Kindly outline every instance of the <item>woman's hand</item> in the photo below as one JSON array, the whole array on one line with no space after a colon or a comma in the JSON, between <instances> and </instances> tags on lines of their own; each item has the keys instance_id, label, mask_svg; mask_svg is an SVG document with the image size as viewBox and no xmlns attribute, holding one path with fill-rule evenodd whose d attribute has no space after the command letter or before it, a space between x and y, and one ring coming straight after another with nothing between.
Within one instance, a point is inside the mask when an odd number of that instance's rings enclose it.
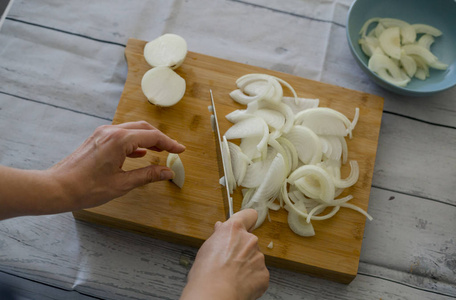
<instances>
[{"instance_id":1,"label":"woman's hand","mask_svg":"<svg viewBox=\"0 0 456 300\"><path fill-rule=\"evenodd\" d=\"M61 183L71 200L70 204L66 209L73 210L97 206L123 195L135 188L155 181L172 179L174 175L172 171L165 166L157 165L150 165L139 169L128 171L121 170L126 157L136 158L145 156L147 149L155 151L167 151L173 153L180 153L184 151L185 147L167 136L147 122L141 121L112 125L102 126L96 129L92 136L87 139L84 143L69 156L50 169L50 173Z\"/></svg>"},{"instance_id":2,"label":"woman's hand","mask_svg":"<svg viewBox=\"0 0 456 300\"><path fill-rule=\"evenodd\" d=\"M230 219L223 223L219 222L215 223L215 230L211 237L203 244L198 253L188 276L188 282L183 292L181 300L196 299L232 299L257 299L267 290L269 282L269 272L266 267L264 256L260 251L258 245L258 238L250 232L253 228L257 219L257 212L252 209L245 209L233 215Z\"/></svg>"},{"instance_id":3,"label":"woman's hand","mask_svg":"<svg viewBox=\"0 0 456 300\"><path fill-rule=\"evenodd\" d=\"M152 165L135 170L127 171L121 170L126 157L141 157L145 155L148 149L156 151L166 151L174 153L182 153L186 148L146 122L139 122L101 126L75 151L56 165L45 171L31 170L22 170L0 166L0 220L17 216L51 214L77 210L97 206L123 195L134 188L154 181L171 179L174 175L170 169L164 166Z\"/></svg>"}]
</instances>

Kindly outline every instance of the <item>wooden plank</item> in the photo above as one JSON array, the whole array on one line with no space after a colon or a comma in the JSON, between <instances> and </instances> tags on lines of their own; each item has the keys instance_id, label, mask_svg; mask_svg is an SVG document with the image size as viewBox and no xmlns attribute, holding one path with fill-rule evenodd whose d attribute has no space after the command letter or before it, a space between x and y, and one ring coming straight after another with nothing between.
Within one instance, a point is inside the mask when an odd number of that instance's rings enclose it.
<instances>
[{"instance_id":1,"label":"wooden plank","mask_svg":"<svg viewBox=\"0 0 456 300\"><path fill-rule=\"evenodd\" d=\"M15 276L2 272L0 272L0 299L22 299L45 300L59 300L63 299L68 300L89 300L100 299L81 294L72 290L65 290L57 288L34 281Z\"/></svg>"},{"instance_id":2,"label":"wooden plank","mask_svg":"<svg viewBox=\"0 0 456 300\"><path fill-rule=\"evenodd\" d=\"M187 150L181 155L186 171L186 183L181 191L170 182L161 182L134 190L125 196L99 207L74 213L76 218L137 231L164 239L198 246L211 235L215 221L224 220L221 190L218 180L218 170L213 136L210 125L210 115L206 108L209 104L209 88L213 90L218 112L222 116L241 106L234 103L227 94L235 88L235 80L246 73L265 73L275 75L289 82L301 97L320 98L321 106L334 108L352 118L356 107L360 108L361 118L355 133L356 138L348 141L351 159L356 159L360 164L360 181L346 192L354 195L353 203L367 209L382 111L383 100L378 97L289 75L190 52L184 63L177 71L187 82L187 90L183 100L173 107L161 108L149 104L141 91L140 82L143 74L150 68L142 55L145 41L130 39L125 52L129 68L126 84L113 123L141 120L146 120L167 134L187 146ZM267 222L254 232L260 237L260 247L265 254L268 264L288 268L347 283L351 281L356 275L365 221L365 216L344 208L336 217L325 222L315 223L316 236L308 239L297 236L288 228L285 211L271 212L272 223ZM127 169L138 168L151 163L164 163L167 153L150 153L143 159L128 159L123 167ZM220 121L221 133L225 132L232 124L222 117ZM241 195L239 191L234 195L236 212L240 207ZM276 246L272 249L265 247L272 241Z\"/></svg>"},{"instance_id":3,"label":"wooden plank","mask_svg":"<svg viewBox=\"0 0 456 300\"><path fill-rule=\"evenodd\" d=\"M178 299L185 283L189 268L180 263L182 257L192 263L197 250L176 244L164 242L147 237L84 222L75 221L69 213L51 216L17 218L0 222L0 242L2 249L0 256L0 268L9 273L67 290L74 290L84 294L106 299ZM424 277L409 270L394 270L367 263L360 263L360 274L348 286L274 267L269 268L271 276L269 289L261 299L299 299L306 298L355 300L374 299L402 299L407 297L415 299L452 299L456 294L454 287L447 283ZM445 223L441 217L428 218L429 223ZM439 236L439 225L428 228L435 231L433 236ZM377 218L387 220L383 214L376 214ZM381 238L385 244L391 243L390 239ZM412 247L420 241L410 240ZM410 199L421 204L420 198Z\"/></svg>"}]
</instances>

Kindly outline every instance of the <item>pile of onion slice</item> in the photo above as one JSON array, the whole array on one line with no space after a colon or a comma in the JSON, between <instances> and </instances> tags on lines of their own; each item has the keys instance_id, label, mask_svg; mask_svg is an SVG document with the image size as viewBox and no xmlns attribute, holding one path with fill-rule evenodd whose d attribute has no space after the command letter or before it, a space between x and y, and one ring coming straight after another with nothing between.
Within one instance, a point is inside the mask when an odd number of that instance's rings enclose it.
<instances>
[{"instance_id":1,"label":"pile of onion slice","mask_svg":"<svg viewBox=\"0 0 456 300\"><path fill-rule=\"evenodd\" d=\"M390 18L371 18L365 22L360 32L361 37L358 41L364 53L369 57L368 68L385 80L398 86L406 86L413 77L423 80L430 76L429 69L446 70L448 65L442 62L432 53L430 49L435 37L441 36L442 32L436 28L429 25L421 24L410 24L402 20ZM377 25L367 33L369 27L376 22Z\"/></svg>"},{"instance_id":2,"label":"pile of onion slice","mask_svg":"<svg viewBox=\"0 0 456 300\"><path fill-rule=\"evenodd\" d=\"M229 94L235 102L247 105L246 109L235 110L225 117L234 124L225 133L223 138L229 159L227 177L223 182L228 184L231 192L238 187L242 188L243 199L241 209L252 208L258 211L258 218L255 228L260 227L269 215L269 209L278 210L284 207L288 212L288 223L292 231L301 236L311 236L316 235L311 221L324 220L332 217L343 207L355 210L365 215L368 219L373 220L366 212L357 206L348 202L353 198L351 195L338 198L345 188L351 187L357 182L359 175L358 163L353 160L349 161L351 171L347 178L341 178L341 166L348 161L348 150L345 137L351 138L359 116L359 108L355 109L354 117L352 121L340 112L329 108L319 107L319 99L298 98L294 89L285 81L274 76L263 74L247 74L236 81L238 89ZM283 97L283 87L290 90L294 97ZM239 145L227 140L240 140Z\"/></svg>"}]
</instances>

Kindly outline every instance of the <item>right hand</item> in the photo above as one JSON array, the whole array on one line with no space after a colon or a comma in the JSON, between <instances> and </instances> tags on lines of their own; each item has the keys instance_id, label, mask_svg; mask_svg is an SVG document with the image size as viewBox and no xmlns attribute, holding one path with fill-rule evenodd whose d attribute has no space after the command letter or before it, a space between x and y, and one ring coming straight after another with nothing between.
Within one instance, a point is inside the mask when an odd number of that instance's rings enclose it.
<instances>
[{"instance_id":1,"label":"right hand","mask_svg":"<svg viewBox=\"0 0 456 300\"><path fill-rule=\"evenodd\" d=\"M198 252L193 266L188 275L188 282L183 292L181 300L188 299L257 299L267 290L269 283L269 272L265 265L264 255L260 251L258 245L258 238L250 232L254 228L257 218L257 212L252 209L245 209L233 215L230 219L223 223L218 221L215 225L215 230L211 237L204 243Z\"/></svg>"}]
</instances>

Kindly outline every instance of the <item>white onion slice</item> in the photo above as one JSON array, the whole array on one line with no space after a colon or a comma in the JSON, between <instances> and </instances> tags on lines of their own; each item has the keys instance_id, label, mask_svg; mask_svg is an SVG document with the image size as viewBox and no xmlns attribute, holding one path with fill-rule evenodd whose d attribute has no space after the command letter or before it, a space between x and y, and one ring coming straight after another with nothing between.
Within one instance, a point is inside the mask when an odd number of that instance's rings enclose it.
<instances>
[{"instance_id":1,"label":"white onion slice","mask_svg":"<svg viewBox=\"0 0 456 300\"><path fill-rule=\"evenodd\" d=\"M318 198L327 203L334 199L334 195L335 189L332 179L328 173L322 168L318 166L312 165L305 165L300 167L290 174L287 180L290 184L293 184L299 179L306 176L310 176L313 179L317 180L319 184L319 193Z\"/></svg>"},{"instance_id":2,"label":"white onion slice","mask_svg":"<svg viewBox=\"0 0 456 300\"><path fill-rule=\"evenodd\" d=\"M292 109L293 114L296 114L301 111L311 108L315 108L319 106L319 99L302 98L286 97L282 97L282 102L287 105Z\"/></svg>"},{"instance_id":3,"label":"white onion slice","mask_svg":"<svg viewBox=\"0 0 456 300\"><path fill-rule=\"evenodd\" d=\"M347 117L341 113L335 110L328 108L320 108L307 109L299 113L295 116L295 124L303 125L307 127L319 135L330 135L347 136L347 129L351 128L351 123ZM351 131L349 129L349 134L350 136Z\"/></svg>"},{"instance_id":4,"label":"white onion slice","mask_svg":"<svg viewBox=\"0 0 456 300\"><path fill-rule=\"evenodd\" d=\"M227 182L230 193L231 194L233 194L233 192L236 187L236 182L231 162L231 156L228 142L225 136L223 136L221 146L223 164L225 168L225 174L226 182Z\"/></svg>"},{"instance_id":5,"label":"white onion slice","mask_svg":"<svg viewBox=\"0 0 456 300\"><path fill-rule=\"evenodd\" d=\"M391 57L396 59L400 59L401 54L400 31L399 27L391 27L384 30L379 37L380 46L384 52L390 56Z\"/></svg>"},{"instance_id":6,"label":"white onion slice","mask_svg":"<svg viewBox=\"0 0 456 300\"><path fill-rule=\"evenodd\" d=\"M359 212L364 215L371 221L373 220L372 216L371 216L364 210L357 206L353 204L347 203L343 203L345 204L340 204L341 207L344 207L352 209L358 212Z\"/></svg>"},{"instance_id":7,"label":"white onion slice","mask_svg":"<svg viewBox=\"0 0 456 300\"><path fill-rule=\"evenodd\" d=\"M248 118L254 117L254 115L250 113L249 114L247 110L236 110L226 115L226 117L229 121L233 123L237 123Z\"/></svg>"},{"instance_id":8,"label":"white onion slice","mask_svg":"<svg viewBox=\"0 0 456 300\"><path fill-rule=\"evenodd\" d=\"M180 101L185 94L186 86L185 80L172 70L169 67L161 66L148 70L144 75L141 82L141 87L144 94L147 98L149 102L158 106L168 107L174 105Z\"/></svg>"},{"instance_id":9,"label":"white onion slice","mask_svg":"<svg viewBox=\"0 0 456 300\"><path fill-rule=\"evenodd\" d=\"M252 162L251 161L242 151L240 147L234 143L228 142L230 156L233 173L237 185L240 185L243 180L246 173L247 167L247 165Z\"/></svg>"},{"instance_id":10,"label":"white onion slice","mask_svg":"<svg viewBox=\"0 0 456 300\"><path fill-rule=\"evenodd\" d=\"M415 30L417 34L428 34L437 37L442 35L442 32L438 29L432 26L424 24L413 24L412 26Z\"/></svg>"},{"instance_id":11,"label":"white onion slice","mask_svg":"<svg viewBox=\"0 0 456 300\"><path fill-rule=\"evenodd\" d=\"M342 139L338 136L334 136L330 135L328 136L319 136L320 141L322 146L322 151L325 157L329 159L338 160L342 159L342 151L343 147L341 141Z\"/></svg>"},{"instance_id":12,"label":"white onion slice","mask_svg":"<svg viewBox=\"0 0 456 300\"><path fill-rule=\"evenodd\" d=\"M262 154L266 153L267 142L269 134L269 129L267 124L262 118L258 117L251 117L243 120L235 124L227 130L225 134L226 138L230 140L234 139L251 137L254 136L258 137L261 136L261 140L259 142L256 146L258 151Z\"/></svg>"},{"instance_id":13,"label":"white onion slice","mask_svg":"<svg viewBox=\"0 0 456 300\"><path fill-rule=\"evenodd\" d=\"M242 186L248 188L255 188L259 186L264 179L264 174L266 174L270 168L275 156L277 155L277 151L271 147L268 147L267 152L267 156L263 159L258 160L253 162L247 166L246 173L242 182L241 183Z\"/></svg>"},{"instance_id":14,"label":"white onion slice","mask_svg":"<svg viewBox=\"0 0 456 300\"><path fill-rule=\"evenodd\" d=\"M164 66L169 67L175 69L181 65L185 59L187 52L187 45L186 41L182 37L175 34L165 34L147 43L144 48L144 57L148 64L153 67Z\"/></svg>"},{"instance_id":15,"label":"white onion slice","mask_svg":"<svg viewBox=\"0 0 456 300\"><path fill-rule=\"evenodd\" d=\"M406 25L402 27L400 27L400 31L401 39L402 44L411 44L415 42L416 38L416 32L414 27L410 25Z\"/></svg>"},{"instance_id":16,"label":"white onion slice","mask_svg":"<svg viewBox=\"0 0 456 300\"><path fill-rule=\"evenodd\" d=\"M285 163L286 172L287 176L291 171L291 164L290 162L291 156L290 152L285 149L275 138L271 138L271 135L268 142L268 143L272 148L282 155L283 158Z\"/></svg>"},{"instance_id":17,"label":"white onion slice","mask_svg":"<svg viewBox=\"0 0 456 300\"><path fill-rule=\"evenodd\" d=\"M307 237L315 235L315 231L312 224L307 222L305 218L298 214L293 210L288 211L288 224L291 230L298 235ZM306 213L307 213L305 206L302 202L299 202L295 204L296 208L301 210Z\"/></svg>"},{"instance_id":18,"label":"white onion slice","mask_svg":"<svg viewBox=\"0 0 456 300\"><path fill-rule=\"evenodd\" d=\"M283 95L283 91L281 86L276 77L264 74L247 74L237 79L236 83L239 89L234 91L229 94L236 102L243 104L247 104L253 101L257 101L266 100L276 103L280 101ZM243 92L246 92L251 95L247 95ZM258 84L258 82L262 82L262 84ZM251 87L253 84L253 88Z\"/></svg>"},{"instance_id":19,"label":"white onion slice","mask_svg":"<svg viewBox=\"0 0 456 300\"><path fill-rule=\"evenodd\" d=\"M297 152L299 158L303 163L308 164L314 164L321 161L322 155L322 150L321 143L318 137L312 130L305 126L295 125L288 133L283 135L283 137L290 141L294 146Z\"/></svg>"},{"instance_id":20,"label":"white onion slice","mask_svg":"<svg viewBox=\"0 0 456 300\"><path fill-rule=\"evenodd\" d=\"M276 198L280 192L282 185L286 178L286 172L284 159L279 152L275 157L271 164L260 185L257 189L251 200L253 202L267 202ZM260 173L258 176L262 176Z\"/></svg>"},{"instance_id":21,"label":"white onion slice","mask_svg":"<svg viewBox=\"0 0 456 300\"><path fill-rule=\"evenodd\" d=\"M395 27L401 27L409 25L410 24L402 20L394 18L382 18L378 21L386 28Z\"/></svg>"},{"instance_id":22,"label":"white onion slice","mask_svg":"<svg viewBox=\"0 0 456 300\"><path fill-rule=\"evenodd\" d=\"M283 146L283 148L287 151L288 155L290 158L291 169L294 170L298 167L299 161L298 153L297 152L296 148L289 140L282 136L276 139L279 143L279 144Z\"/></svg>"},{"instance_id":23,"label":"white onion slice","mask_svg":"<svg viewBox=\"0 0 456 300\"><path fill-rule=\"evenodd\" d=\"M178 154L173 153L169 153L167 157L166 166L171 169L174 173L174 177L171 181L176 184L179 188L182 188L184 184L185 180L185 172L183 164Z\"/></svg>"},{"instance_id":24,"label":"white onion slice","mask_svg":"<svg viewBox=\"0 0 456 300\"><path fill-rule=\"evenodd\" d=\"M285 116L276 110L268 109L264 108L266 109L259 109L255 111L254 115L263 119L267 124L270 128L277 130L281 129L284 126L285 122Z\"/></svg>"}]
</instances>

